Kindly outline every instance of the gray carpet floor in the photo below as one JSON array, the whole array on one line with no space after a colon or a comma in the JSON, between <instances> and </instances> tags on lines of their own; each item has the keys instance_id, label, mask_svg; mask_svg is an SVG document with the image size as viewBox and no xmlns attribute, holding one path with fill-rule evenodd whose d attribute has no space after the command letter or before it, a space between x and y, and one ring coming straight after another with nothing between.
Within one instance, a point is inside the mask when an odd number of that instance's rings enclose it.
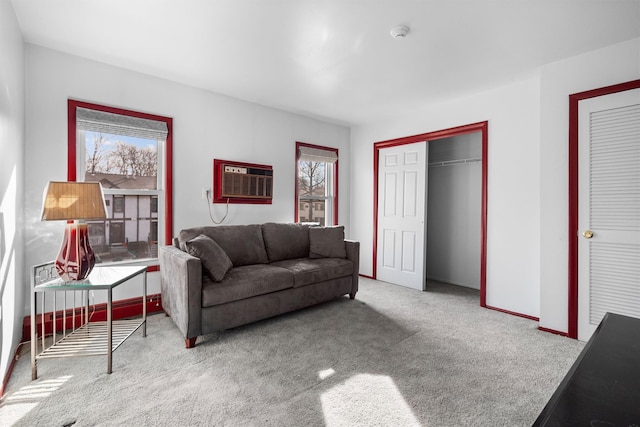
<instances>
[{"instance_id":1,"label":"gray carpet floor","mask_svg":"<svg viewBox=\"0 0 640 427\"><path fill-rule=\"evenodd\" d=\"M479 307L479 293L475 290L432 282L425 293L361 278L360 291L354 301L347 298L198 339L196 347L189 350L170 319L161 314L150 316L146 339L138 331L114 353L113 374L107 375L105 356L64 359L47 359L39 362L39 379L31 382L28 344L17 362L6 393L0 404L0 425L35 426L165 426L531 426L585 344L537 330L537 322Z\"/></svg>"}]
</instances>

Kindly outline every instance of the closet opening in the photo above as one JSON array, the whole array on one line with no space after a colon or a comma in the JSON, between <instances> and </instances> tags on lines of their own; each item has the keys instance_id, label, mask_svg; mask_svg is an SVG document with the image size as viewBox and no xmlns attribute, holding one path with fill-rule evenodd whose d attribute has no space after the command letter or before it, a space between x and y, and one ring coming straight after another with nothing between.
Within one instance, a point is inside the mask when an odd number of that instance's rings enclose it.
<instances>
[{"instance_id":1,"label":"closet opening","mask_svg":"<svg viewBox=\"0 0 640 427\"><path fill-rule=\"evenodd\" d=\"M440 139L428 142L427 187L426 264L426 279L480 290L481 215L482 199L482 135L478 132Z\"/></svg>"},{"instance_id":2,"label":"closet opening","mask_svg":"<svg viewBox=\"0 0 640 427\"><path fill-rule=\"evenodd\" d=\"M432 192L453 193L453 187L461 186L465 181L473 187L474 181L480 189L469 196L473 199L466 202L444 198L442 202L450 205L447 215L453 216L464 213L468 208L464 203L476 203L475 219L469 215L468 228L476 227L476 234L464 234L462 239L457 238L461 231L461 227L453 223L447 224L450 241L440 247L441 255L450 255L450 246L460 245L459 241L467 240L463 244L470 247L475 246L475 252L465 251L463 255L458 254L443 262L447 268L439 270L428 266L429 258L435 256L434 247L439 243L431 243L432 249L424 248L424 258L427 278L479 289L481 307L486 307L487 210L488 206L487 187L488 165L488 122L485 121L437 131L374 143L373 244L373 279L377 278L378 247L383 251L382 241L378 231L379 221L379 192L380 188L379 176L381 156L384 149L428 141L427 145L434 145L433 157L422 166L427 169L429 163L436 170L435 175L447 175L453 171L445 169L466 164L468 171L480 168L480 177L475 176L457 179L456 184L448 183L452 187L434 188ZM466 258L474 256L474 264L469 266L469 271L476 270L475 278L456 273L460 276L446 276L441 270L459 269ZM425 226L428 240L429 228L440 227L440 225L429 226L428 210ZM461 137L457 143L449 138ZM480 141L478 156L478 151L477 137ZM438 212L433 212L437 221ZM442 147L437 146L442 139ZM429 184L429 192L433 184Z\"/></svg>"}]
</instances>

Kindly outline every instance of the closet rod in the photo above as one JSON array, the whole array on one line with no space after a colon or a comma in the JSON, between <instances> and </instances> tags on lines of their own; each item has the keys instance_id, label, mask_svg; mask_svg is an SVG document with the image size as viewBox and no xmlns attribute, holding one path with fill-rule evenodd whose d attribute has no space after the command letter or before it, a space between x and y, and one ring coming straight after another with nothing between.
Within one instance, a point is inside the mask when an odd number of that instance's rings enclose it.
<instances>
[{"instance_id":1,"label":"closet rod","mask_svg":"<svg viewBox=\"0 0 640 427\"><path fill-rule=\"evenodd\" d=\"M429 163L428 165L429 167L444 166L448 166L462 164L481 162L483 158L471 158L467 159L461 159Z\"/></svg>"}]
</instances>

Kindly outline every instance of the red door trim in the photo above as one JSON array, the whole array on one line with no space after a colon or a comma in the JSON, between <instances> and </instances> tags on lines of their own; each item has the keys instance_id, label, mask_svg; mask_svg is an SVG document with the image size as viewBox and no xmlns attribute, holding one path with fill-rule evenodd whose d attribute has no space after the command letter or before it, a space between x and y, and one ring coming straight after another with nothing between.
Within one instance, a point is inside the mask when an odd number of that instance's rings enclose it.
<instances>
[{"instance_id":1,"label":"red door trim","mask_svg":"<svg viewBox=\"0 0 640 427\"><path fill-rule=\"evenodd\" d=\"M567 335L571 338L577 339L578 333L578 195L578 117L579 101L587 99L629 90L640 88L640 79L569 95L569 104L568 167L568 245L568 330Z\"/></svg>"},{"instance_id":2,"label":"red door trim","mask_svg":"<svg viewBox=\"0 0 640 427\"><path fill-rule=\"evenodd\" d=\"M374 143L373 167L374 171L373 208L374 219L373 238L373 255L372 278L377 278L377 246L378 238L377 234L378 216L378 174L379 152L381 149L425 141L430 141L477 132L481 132L482 144L482 167L481 222L480 299L480 305L486 308L486 255L487 233L487 187L488 165L488 121L480 122L406 137Z\"/></svg>"}]
</instances>

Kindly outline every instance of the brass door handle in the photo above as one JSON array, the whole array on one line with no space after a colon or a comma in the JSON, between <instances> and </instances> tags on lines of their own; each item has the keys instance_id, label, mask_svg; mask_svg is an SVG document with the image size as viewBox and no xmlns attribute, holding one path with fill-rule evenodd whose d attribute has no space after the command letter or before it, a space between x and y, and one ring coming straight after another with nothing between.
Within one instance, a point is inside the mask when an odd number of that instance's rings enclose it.
<instances>
[{"instance_id":1,"label":"brass door handle","mask_svg":"<svg viewBox=\"0 0 640 427\"><path fill-rule=\"evenodd\" d=\"M589 230L587 230L582 233L582 235L587 239L591 239L594 235L593 231Z\"/></svg>"}]
</instances>

